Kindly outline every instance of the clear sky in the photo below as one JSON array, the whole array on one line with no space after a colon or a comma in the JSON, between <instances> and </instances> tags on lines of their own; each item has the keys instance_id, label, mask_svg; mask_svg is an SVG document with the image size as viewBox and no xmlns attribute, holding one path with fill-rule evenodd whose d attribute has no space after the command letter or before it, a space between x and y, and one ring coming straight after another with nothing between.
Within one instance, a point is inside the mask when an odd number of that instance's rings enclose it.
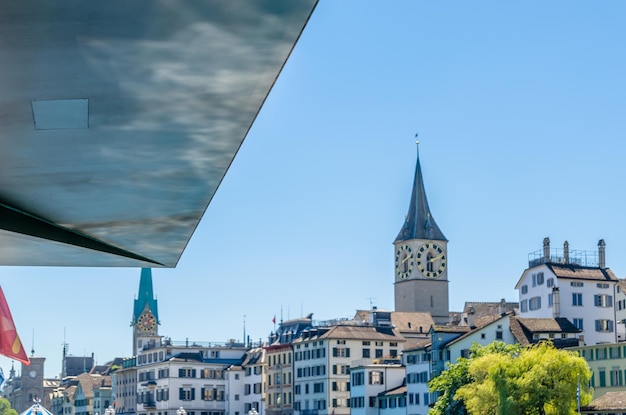
<instances>
[{"instance_id":1,"label":"clear sky","mask_svg":"<svg viewBox=\"0 0 626 415\"><path fill-rule=\"evenodd\" d=\"M393 309L394 254L392 245L407 212L416 158L415 133L419 131L421 164L431 211L447 240L451 310L461 311L465 301L518 301L514 286L526 267L529 253L540 249L546 235L558 249L568 239L571 249L596 251L599 238L606 240L607 264L620 278L626 277L626 232L624 221L626 78L626 3L619 1L436 2L426 1L321 0L310 21L180 261L176 269L154 269L152 278L159 303L160 333L175 340L224 341L243 338L244 324L252 340L265 339L273 328L272 317L287 319L313 313L318 320L353 316L357 309ZM46 358L46 377L59 375L64 338L72 355L94 354L99 363L131 353L131 309L138 288L140 269L121 269L3 267L0 280L26 349ZM11 360L1 357L0 365L8 376Z\"/></svg>"}]
</instances>

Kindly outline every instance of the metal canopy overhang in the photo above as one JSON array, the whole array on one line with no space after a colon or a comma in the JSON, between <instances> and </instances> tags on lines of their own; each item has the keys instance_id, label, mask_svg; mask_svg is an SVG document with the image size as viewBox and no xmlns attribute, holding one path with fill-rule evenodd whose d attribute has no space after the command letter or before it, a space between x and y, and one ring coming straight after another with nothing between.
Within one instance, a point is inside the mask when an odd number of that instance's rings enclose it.
<instances>
[{"instance_id":1,"label":"metal canopy overhang","mask_svg":"<svg viewBox=\"0 0 626 415\"><path fill-rule=\"evenodd\" d=\"M78 0L23 0L0 5L0 78L3 84L0 96L0 265L174 267L177 263L310 16L318 0L110 0L101 2Z\"/></svg>"}]
</instances>

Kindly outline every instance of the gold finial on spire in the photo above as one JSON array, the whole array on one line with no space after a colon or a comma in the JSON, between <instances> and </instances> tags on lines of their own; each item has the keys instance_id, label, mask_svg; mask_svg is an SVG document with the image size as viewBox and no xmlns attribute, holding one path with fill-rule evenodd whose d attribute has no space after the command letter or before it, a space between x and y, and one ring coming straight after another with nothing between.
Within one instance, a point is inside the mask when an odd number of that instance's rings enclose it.
<instances>
[{"instance_id":1,"label":"gold finial on spire","mask_svg":"<svg viewBox=\"0 0 626 415\"><path fill-rule=\"evenodd\" d=\"M415 137L418 138L418 134L416 131ZM416 140L416 144L419 144L419 140Z\"/></svg>"}]
</instances>

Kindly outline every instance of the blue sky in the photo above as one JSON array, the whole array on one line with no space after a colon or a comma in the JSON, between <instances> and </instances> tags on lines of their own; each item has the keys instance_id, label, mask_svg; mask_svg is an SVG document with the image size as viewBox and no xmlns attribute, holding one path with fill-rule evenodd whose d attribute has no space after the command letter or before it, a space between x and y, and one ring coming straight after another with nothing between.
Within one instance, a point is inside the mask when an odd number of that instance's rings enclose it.
<instances>
[{"instance_id":1,"label":"blue sky","mask_svg":"<svg viewBox=\"0 0 626 415\"><path fill-rule=\"evenodd\" d=\"M294 318L313 312L315 320L354 316L356 309L393 308L394 253L392 243L401 227L408 208L416 157L415 132L419 132L421 161L431 212L447 238L451 309L461 310L465 301L517 301L514 286L527 265L528 253L540 249L545 236L558 248L568 239L571 249L596 251L598 239L606 239L607 265L622 279L626 274L626 231L623 220L625 168L623 164L626 104L625 4L617 1L596 2L568 1L507 3L492 1L460 2L321 0L311 19L176 269L153 270L154 287L159 301L160 332L174 340L223 341L243 338L243 323L252 340L265 339L273 328L272 317ZM98 363L130 354L132 303L138 289L139 269L116 269L3 267L2 285L26 349L46 358L46 375L52 377L60 373L62 342L67 340L71 355L95 354ZM2 356L0 365L8 375L11 362Z\"/></svg>"}]
</instances>

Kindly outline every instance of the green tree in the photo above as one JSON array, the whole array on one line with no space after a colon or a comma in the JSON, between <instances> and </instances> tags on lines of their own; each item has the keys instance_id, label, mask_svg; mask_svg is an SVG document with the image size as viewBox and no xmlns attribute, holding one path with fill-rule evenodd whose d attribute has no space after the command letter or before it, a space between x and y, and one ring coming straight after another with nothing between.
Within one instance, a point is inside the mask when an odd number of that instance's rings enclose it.
<instances>
[{"instance_id":1,"label":"green tree","mask_svg":"<svg viewBox=\"0 0 626 415\"><path fill-rule=\"evenodd\" d=\"M429 387L432 392L436 392L440 395L428 414L435 415L467 415L466 406L464 402L455 396L458 389L467 384L471 383L473 380L469 373L470 363L474 360L484 356L512 355L520 353L521 346L517 345L508 345L502 342L494 342L484 347L477 343L473 344L470 350L470 358L459 358L456 363L448 366L446 370L429 382Z\"/></svg>"},{"instance_id":2,"label":"green tree","mask_svg":"<svg viewBox=\"0 0 626 415\"><path fill-rule=\"evenodd\" d=\"M4 398L0 398L0 415L18 415L17 411L11 407L10 401Z\"/></svg>"},{"instance_id":3,"label":"green tree","mask_svg":"<svg viewBox=\"0 0 626 415\"><path fill-rule=\"evenodd\" d=\"M544 342L521 349L519 353L507 354L488 353L478 354L468 364L469 381L457 388L453 398L463 402L470 415L565 415L576 414L577 402L577 388L581 387L581 405L591 401L592 395L587 386L591 375L587 362L576 353L557 349L549 342Z\"/></svg>"}]
</instances>

